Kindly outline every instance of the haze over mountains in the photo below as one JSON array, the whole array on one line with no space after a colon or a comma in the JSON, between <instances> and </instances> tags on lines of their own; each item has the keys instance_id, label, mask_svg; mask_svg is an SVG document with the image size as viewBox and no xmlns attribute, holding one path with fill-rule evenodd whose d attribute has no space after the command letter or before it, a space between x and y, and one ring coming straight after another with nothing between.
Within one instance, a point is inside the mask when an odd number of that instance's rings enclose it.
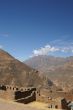
<instances>
[{"instance_id":1,"label":"haze over mountains","mask_svg":"<svg viewBox=\"0 0 73 110\"><path fill-rule=\"evenodd\" d=\"M47 75L56 85L61 87L62 88L67 91L67 90L71 90L73 87L73 57L72 56L70 57L65 58L61 57L47 56L43 56L39 55L41 56L36 56L31 58L24 62L31 67L32 67L40 71L44 74L48 74Z\"/></svg>"},{"instance_id":2,"label":"haze over mountains","mask_svg":"<svg viewBox=\"0 0 73 110\"><path fill-rule=\"evenodd\" d=\"M52 82L48 79L46 82L46 78L45 80L44 76L40 75L42 74L40 73L34 69L33 69L25 64L19 61L13 57L8 53L3 50L0 49L0 84L10 85L23 87L26 86L33 86L37 87L41 85L42 87L45 82L47 86L48 82Z\"/></svg>"}]
</instances>

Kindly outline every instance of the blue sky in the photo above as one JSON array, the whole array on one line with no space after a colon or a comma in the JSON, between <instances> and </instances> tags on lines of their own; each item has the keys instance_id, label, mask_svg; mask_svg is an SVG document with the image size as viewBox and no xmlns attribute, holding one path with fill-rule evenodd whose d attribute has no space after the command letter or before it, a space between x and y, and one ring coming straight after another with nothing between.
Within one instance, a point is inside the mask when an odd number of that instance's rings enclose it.
<instances>
[{"instance_id":1,"label":"blue sky","mask_svg":"<svg viewBox=\"0 0 73 110\"><path fill-rule=\"evenodd\" d=\"M0 0L0 48L2 48L10 53L15 57L21 60L25 60L25 59L29 58L29 56L45 55L50 54L48 55L63 56L69 56L73 55L73 0Z\"/></svg>"}]
</instances>

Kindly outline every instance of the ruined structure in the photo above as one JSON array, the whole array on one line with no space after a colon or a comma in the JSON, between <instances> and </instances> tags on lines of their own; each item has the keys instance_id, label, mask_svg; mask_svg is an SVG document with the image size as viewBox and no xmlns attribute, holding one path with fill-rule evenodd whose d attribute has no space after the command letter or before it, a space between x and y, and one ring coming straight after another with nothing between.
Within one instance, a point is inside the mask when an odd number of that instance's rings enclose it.
<instances>
[{"instance_id":1,"label":"ruined structure","mask_svg":"<svg viewBox=\"0 0 73 110\"><path fill-rule=\"evenodd\" d=\"M72 95L68 93L60 91L56 91L41 89L43 90L37 90L36 98L37 96L36 100L42 102L46 102L48 104L48 108L53 109L60 109L67 110L71 110L69 106L67 105L70 104L66 101L69 100L70 97L70 100Z\"/></svg>"},{"instance_id":2,"label":"ruined structure","mask_svg":"<svg viewBox=\"0 0 73 110\"><path fill-rule=\"evenodd\" d=\"M30 102L37 101L45 102L49 105L46 107L53 109L61 109L70 110L70 107L68 107L68 104L65 98L59 97L52 97L54 96L49 94L48 93L47 91L47 96L44 94L46 93L45 91L43 95L43 91L38 90L40 89L35 90L37 89L33 87L25 87L27 88L22 87L20 88L16 86L17 87L6 85L0 85L0 98L3 98L7 100L11 100L17 102L27 104ZM50 91L51 93L52 94L52 91Z\"/></svg>"},{"instance_id":3,"label":"ruined structure","mask_svg":"<svg viewBox=\"0 0 73 110\"><path fill-rule=\"evenodd\" d=\"M25 104L36 100L36 88L33 87L29 88L31 87L26 88L22 88L24 87L20 88L11 86L5 85L7 86L3 85L0 85L0 97L5 99L8 100L12 100L16 102L25 103Z\"/></svg>"},{"instance_id":4,"label":"ruined structure","mask_svg":"<svg viewBox=\"0 0 73 110\"><path fill-rule=\"evenodd\" d=\"M69 106L68 108L68 103L65 98L62 98L60 97L56 99L50 99L48 100L49 104L48 103L48 108L56 109L60 109L65 110L63 109L68 110L70 110Z\"/></svg>"}]
</instances>

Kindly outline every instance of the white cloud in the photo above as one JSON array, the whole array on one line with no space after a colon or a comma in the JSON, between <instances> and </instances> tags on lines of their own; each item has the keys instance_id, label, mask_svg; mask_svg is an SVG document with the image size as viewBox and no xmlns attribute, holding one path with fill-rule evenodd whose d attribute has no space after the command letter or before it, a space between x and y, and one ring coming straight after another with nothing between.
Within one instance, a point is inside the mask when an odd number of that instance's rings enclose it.
<instances>
[{"instance_id":1,"label":"white cloud","mask_svg":"<svg viewBox=\"0 0 73 110\"><path fill-rule=\"evenodd\" d=\"M59 48L49 45L45 45L47 46L42 47L39 49L33 50L33 52L32 56L45 55L46 55L50 52L60 51L59 50Z\"/></svg>"},{"instance_id":2,"label":"white cloud","mask_svg":"<svg viewBox=\"0 0 73 110\"><path fill-rule=\"evenodd\" d=\"M73 53L73 44L72 43L68 43L68 45L66 41L63 46L63 43L62 46L60 46L56 44L57 45L52 45L52 46L48 44L49 45L45 45L45 46L38 49L33 50L32 55L30 57L41 55L47 55L51 53L57 52L70 53L68 52ZM65 46L65 44L66 44L66 45Z\"/></svg>"},{"instance_id":3,"label":"white cloud","mask_svg":"<svg viewBox=\"0 0 73 110\"><path fill-rule=\"evenodd\" d=\"M73 40L65 40L61 39L57 39L53 41L49 41L51 42L47 43L48 45L43 46L45 47L41 47L38 49L34 49L32 53L31 57L41 55L48 55L48 54L56 52L69 53L69 52L73 54Z\"/></svg>"},{"instance_id":4,"label":"white cloud","mask_svg":"<svg viewBox=\"0 0 73 110\"><path fill-rule=\"evenodd\" d=\"M61 50L63 52L72 52L73 54L73 47L71 46L67 46L69 47L62 47Z\"/></svg>"}]
</instances>

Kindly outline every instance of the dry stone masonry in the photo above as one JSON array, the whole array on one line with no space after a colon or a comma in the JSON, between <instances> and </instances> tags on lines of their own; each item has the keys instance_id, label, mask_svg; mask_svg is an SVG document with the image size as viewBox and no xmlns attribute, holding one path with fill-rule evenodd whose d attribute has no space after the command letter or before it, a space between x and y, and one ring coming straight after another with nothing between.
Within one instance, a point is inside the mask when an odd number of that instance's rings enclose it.
<instances>
[{"instance_id":1,"label":"dry stone masonry","mask_svg":"<svg viewBox=\"0 0 73 110\"><path fill-rule=\"evenodd\" d=\"M36 100L36 88L33 87L23 88L24 87L20 88L7 85L0 85L0 97L6 99L7 100L11 100L22 103L28 103Z\"/></svg>"}]
</instances>

